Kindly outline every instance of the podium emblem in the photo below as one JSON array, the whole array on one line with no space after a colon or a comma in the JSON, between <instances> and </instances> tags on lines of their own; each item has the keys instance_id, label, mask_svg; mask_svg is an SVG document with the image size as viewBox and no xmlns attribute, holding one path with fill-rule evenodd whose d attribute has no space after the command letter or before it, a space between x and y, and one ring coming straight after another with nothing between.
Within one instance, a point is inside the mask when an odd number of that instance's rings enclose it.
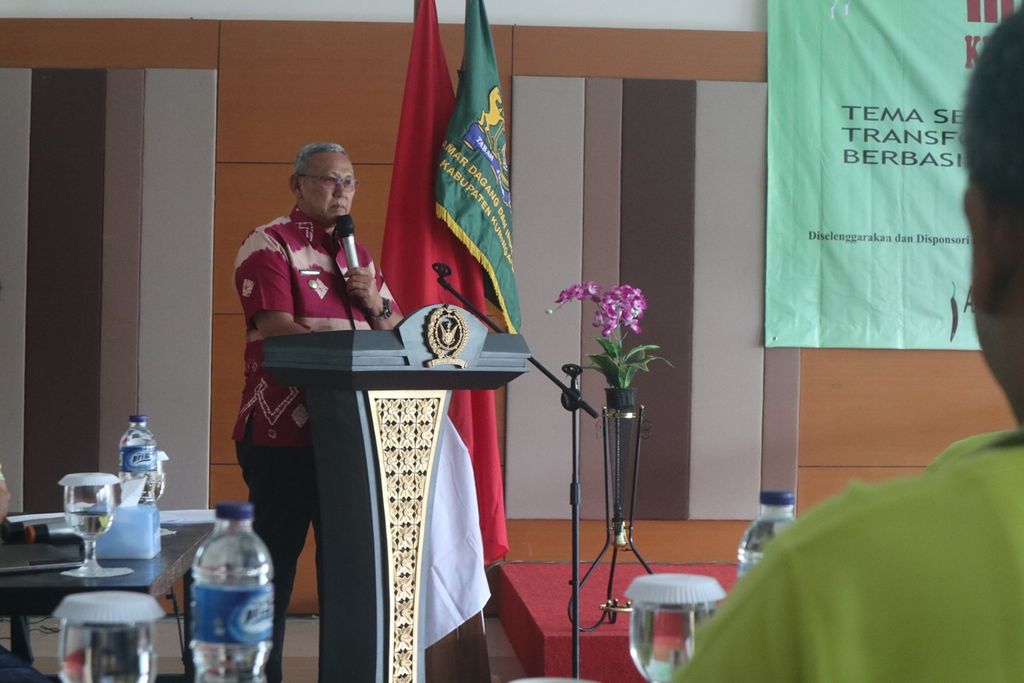
<instances>
[{"instance_id":1,"label":"podium emblem","mask_svg":"<svg viewBox=\"0 0 1024 683\"><path fill-rule=\"evenodd\" d=\"M469 327L462 313L449 305L445 304L433 310L427 320L426 343L435 358L427 362L427 367L436 367L442 365L454 365L461 368L466 366L466 361L456 357L464 351L468 343Z\"/></svg>"}]
</instances>

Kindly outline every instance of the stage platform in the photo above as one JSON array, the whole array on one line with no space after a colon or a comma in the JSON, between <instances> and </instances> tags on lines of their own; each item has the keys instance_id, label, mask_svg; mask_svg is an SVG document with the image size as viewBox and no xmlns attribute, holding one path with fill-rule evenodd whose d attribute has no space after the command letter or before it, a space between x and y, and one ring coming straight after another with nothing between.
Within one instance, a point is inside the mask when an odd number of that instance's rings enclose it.
<instances>
[{"instance_id":1,"label":"stage platform","mask_svg":"<svg viewBox=\"0 0 1024 683\"><path fill-rule=\"evenodd\" d=\"M508 562L497 566L497 591L499 616L506 635L527 674L531 676L571 676L572 627L568 617L568 603L571 593L571 563ZM604 623L596 631L580 634L580 677L603 683L644 683L629 654L629 615L620 613L615 624ZM590 577L582 589L580 602L581 624L586 627L597 621L602 613L598 607L606 601L609 565L602 562ZM736 581L736 566L728 563L664 564L650 564L655 573L688 573L715 577L727 592ZM645 572L641 564L617 564L613 596L625 601L624 593L632 579ZM589 567L588 563L581 566L581 577Z\"/></svg>"}]
</instances>

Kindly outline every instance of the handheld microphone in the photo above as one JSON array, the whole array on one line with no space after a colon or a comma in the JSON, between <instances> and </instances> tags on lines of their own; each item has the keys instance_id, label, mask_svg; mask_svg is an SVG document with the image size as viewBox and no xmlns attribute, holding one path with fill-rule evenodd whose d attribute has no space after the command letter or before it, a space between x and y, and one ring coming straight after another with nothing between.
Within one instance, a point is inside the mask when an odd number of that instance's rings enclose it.
<instances>
[{"instance_id":1,"label":"handheld microphone","mask_svg":"<svg viewBox=\"0 0 1024 683\"><path fill-rule=\"evenodd\" d=\"M81 542L80 536L72 530L66 522L60 521L52 521L52 522L27 525L24 531L25 542L30 544L35 543L64 544L77 544Z\"/></svg>"},{"instance_id":2,"label":"handheld microphone","mask_svg":"<svg viewBox=\"0 0 1024 683\"><path fill-rule=\"evenodd\" d=\"M4 520L0 527L0 539L6 544L29 544L38 543L61 544L77 544L81 542L80 536L74 532L66 522L59 520L33 524Z\"/></svg>"},{"instance_id":3,"label":"handheld microphone","mask_svg":"<svg viewBox=\"0 0 1024 683\"><path fill-rule=\"evenodd\" d=\"M358 256L354 236L354 223L352 217L348 214L336 216L336 225L335 229L341 240L350 269L359 266Z\"/></svg>"}]
</instances>

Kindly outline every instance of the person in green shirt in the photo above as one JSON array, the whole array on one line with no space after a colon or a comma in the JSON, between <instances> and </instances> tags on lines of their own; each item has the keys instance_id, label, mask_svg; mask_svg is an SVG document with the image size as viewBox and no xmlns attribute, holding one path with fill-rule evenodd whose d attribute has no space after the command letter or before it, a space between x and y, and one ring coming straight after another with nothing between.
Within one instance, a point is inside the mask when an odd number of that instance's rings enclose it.
<instances>
[{"instance_id":1,"label":"person in green shirt","mask_svg":"<svg viewBox=\"0 0 1024 683\"><path fill-rule=\"evenodd\" d=\"M694 658L675 679L679 683L911 682L1024 681L1024 430L975 436L951 445L923 475L875 486L853 485L843 494L817 507L772 542L760 563L740 581L716 614L697 635ZM963 139L969 182L963 205L971 229L975 320L983 352L1019 423L1024 419L1024 188L1024 11L1007 18L985 43L967 90Z\"/></svg>"}]
</instances>

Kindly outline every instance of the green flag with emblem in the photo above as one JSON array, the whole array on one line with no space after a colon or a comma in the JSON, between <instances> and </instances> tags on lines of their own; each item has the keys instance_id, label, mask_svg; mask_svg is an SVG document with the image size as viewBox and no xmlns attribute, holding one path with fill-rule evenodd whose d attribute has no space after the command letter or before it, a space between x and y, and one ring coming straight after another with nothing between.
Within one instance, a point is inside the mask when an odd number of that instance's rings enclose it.
<instances>
[{"instance_id":1,"label":"green flag with emblem","mask_svg":"<svg viewBox=\"0 0 1024 683\"><path fill-rule=\"evenodd\" d=\"M498 73L490 31L482 0L467 0L463 65L454 109L440 151L436 181L436 212L487 271L490 286L488 296L501 310L509 332L517 332L521 322L517 289L514 277L511 202L506 146L507 133Z\"/></svg>"}]
</instances>

